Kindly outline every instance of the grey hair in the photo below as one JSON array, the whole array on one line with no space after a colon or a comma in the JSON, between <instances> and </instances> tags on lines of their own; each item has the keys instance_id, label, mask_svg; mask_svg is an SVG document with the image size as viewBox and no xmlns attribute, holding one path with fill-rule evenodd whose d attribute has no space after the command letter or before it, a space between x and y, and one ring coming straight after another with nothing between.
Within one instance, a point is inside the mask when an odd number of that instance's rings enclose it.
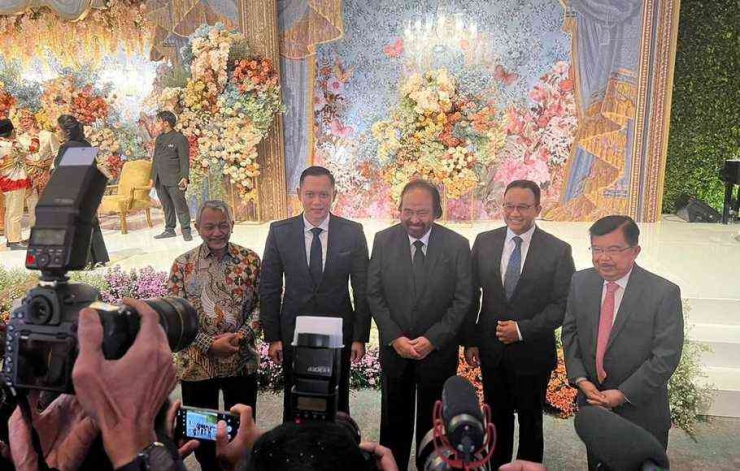
<instances>
[{"instance_id":1,"label":"grey hair","mask_svg":"<svg viewBox=\"0 0 740 471\"><path fill-rule=\"evenodd\" d=\"M233 222L232 213L230 208L228 204L221 200L210 200L204 202L200 208L198 212L196 220L196 224L200 224L200 223L204 210L209 209L215 211L219 211L225 214L229 223Z\"/></svg>"}]
</instances>

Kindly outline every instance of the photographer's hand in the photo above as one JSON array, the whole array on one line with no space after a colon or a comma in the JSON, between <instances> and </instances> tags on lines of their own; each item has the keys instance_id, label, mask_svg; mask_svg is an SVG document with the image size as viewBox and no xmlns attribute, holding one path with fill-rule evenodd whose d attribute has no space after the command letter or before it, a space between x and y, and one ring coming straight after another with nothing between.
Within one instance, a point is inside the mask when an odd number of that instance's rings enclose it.
<instances>
[{"instance_id":1,"label":"photographer's hand","mask_svg":"<svg viewBox=\"0 0 740 471\"><path fill-rule=\"evenodd\" d=\"M396 462L390 449L373 442L364 442L359 445L362 450L372 454L376 461L376 466L379 471L398 471L398 467Z\"/></svg>"},{"instance_id":2,"label":"photographer's hand","mask_svg":"<svg viewBox=\"0 0 740 471\"><path fill-rule=\"evenodd\" d=\"M239 462L246 459L249 450L251 450L258 438L262 435L262 431L257 427L253 419L253 415L252 408L241 404L237 404L229 410L233 414L238 414L240 417L240 426L234 439L229 443L229 436L227 432L226 424L223 420L217 424L216 447L217 457L222 470L229 471L236 469Z\"/></svg>"},{"instance_id":3,"label":"photographer's hand","mask_svg":"<svg viewBox=\"0 0 740 471\"><path fill-rule=\"evenodd\" d=\"M177 400L169 407L167 414L167 420L165 426L165 431L168 437L169 437L175 442L178 447L178 453L181 459L183 460L193 453L198 448L201 443L197 440L192 440L186 441L182 439L178 441L175 436L175 430L177 413L179 410L182 404L181 400Z\"/></svg>"},{"instance_id":4,"label":"photographer's hand","mask_svg":"<svg viewBox=\"0 0 740 471\"><path fill-rule=\"evenodd\" d=\"M47 463L50 467L62 470L78 469L87 455L92 444L101 432L93 421L83 410L74 395L61 395L40 413L37 406L39 391L31 391L28 398L34 427L38 433ZM16 470L35 470L39 469L36 453L32 444L31 431L21 412L20 408L16 408L8 423L10 435L9 445Z\"/></svg>"},{"instance_id":5,"label":"photographer's hand","mask_svg":"<svg viewBox=\"0 0 740 471\"><path fill-rule=\"evenodd\" d=\"M104 447L115 469L134 460L139 452L155 441L154 422L157 413L177 382L171 351L164 330L159 326L157 313L145 303L125 298L124 303L137 311L140 316L140 328L134 343L120 360L106 360L102 353L103 330L98 313L91 309L84 309L80 312L78 333L80 350L73 372L73 380L78 400L86 412L93 417L102 431Z\"/></svg>"}]
</instances>

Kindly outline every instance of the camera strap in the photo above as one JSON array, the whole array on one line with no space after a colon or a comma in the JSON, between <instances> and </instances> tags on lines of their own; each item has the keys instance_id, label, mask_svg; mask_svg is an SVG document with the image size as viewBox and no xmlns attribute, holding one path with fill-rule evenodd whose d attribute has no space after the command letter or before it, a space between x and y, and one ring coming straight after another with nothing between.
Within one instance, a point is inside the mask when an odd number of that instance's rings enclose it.
<instances>
[{"instance_id":1,"label":"camera strap","mask_svg":"<svg viewBox=\"0 0 740 471\"><path fill-rule=\"evenodd\" d=\"M51 469L46 462L41 443L40 438L34 426L29 402L27 397L27 393L18 394L18 405L20 406L22 414L29 427L31 434L32 445L37 455L38 469L41 471L57 471Z\"/></svg>"}]
</instances>

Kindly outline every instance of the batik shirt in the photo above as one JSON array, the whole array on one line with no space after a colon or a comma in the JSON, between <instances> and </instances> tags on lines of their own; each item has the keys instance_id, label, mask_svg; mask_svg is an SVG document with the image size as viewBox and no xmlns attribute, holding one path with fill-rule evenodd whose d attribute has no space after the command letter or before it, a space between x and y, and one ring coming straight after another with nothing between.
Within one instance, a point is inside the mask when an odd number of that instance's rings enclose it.
<instances>
[{"instance_id":1,"label":"batik shirt","mask_svg":"<svg viewBox=\"0 0 740 471\"><path fill-rule=\"evenodd\" d=\"M30 181L26 169L26 159L28 154L38 151L39 144L38 139L32 139L27 147L16 139L0 138L0 191L7 192L30 188Z\"/></svg>"},{"instance_id":2,"label":"batik shirt","mask_svg":"<svg viewBox=\"0 0 740 471\"><path fill-rule=\"evenodd\" d=\"M208 379L248 375L256 372L259 360L255 346L255 329L258 322L260 259L254 251L229 243L227 252L220 261L212 253L205 242L198 247L178 257L173 264L168 283L168 289L171 295L185 298L193 305L199 316L199 332L191 346L175 355L175 361L180 379L186 381L199 381ZM240 337L240 351L226 357L219 357L208 353L216 335L224 333L237 333Z\"/></svg>"}]
</instances>

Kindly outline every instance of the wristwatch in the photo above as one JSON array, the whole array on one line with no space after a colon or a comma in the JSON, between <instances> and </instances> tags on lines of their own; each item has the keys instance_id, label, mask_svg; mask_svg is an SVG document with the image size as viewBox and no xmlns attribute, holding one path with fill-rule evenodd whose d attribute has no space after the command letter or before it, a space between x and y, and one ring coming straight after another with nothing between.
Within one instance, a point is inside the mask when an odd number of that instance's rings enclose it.
<instances>
[{"instance_id":1,"label":"wristwatch","mask_svg":"<svg viewBox=\"0 0 740 471\"><path fill-rule=\"evenodd\" d=\"M164 444L155 441L141 451L133 461L116 470L119 471L173 471L175 468L175 462L169 450Z\"/></svg>"}]
</instances>

